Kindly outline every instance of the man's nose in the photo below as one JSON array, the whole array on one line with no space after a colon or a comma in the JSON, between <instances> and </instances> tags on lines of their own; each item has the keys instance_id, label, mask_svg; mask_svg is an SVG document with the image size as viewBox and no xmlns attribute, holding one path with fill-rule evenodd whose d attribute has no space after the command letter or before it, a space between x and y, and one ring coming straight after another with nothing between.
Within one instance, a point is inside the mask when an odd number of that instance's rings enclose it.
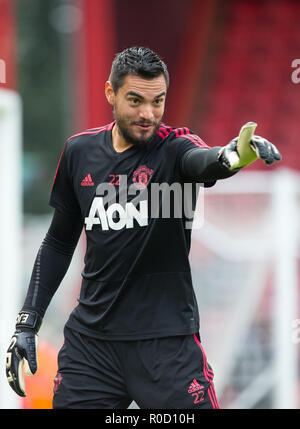
<instances>
[{"instance_id":1,"label":"man's nose","mask_svg":"<svg viewBox=\"0 0 300 429\"><path fill-rule=\"evenodd\" d=\"M150 121L148 120L153 120L154 118L152 107L153 106L148 105L144 105L140 110L139 113L140 119L144 119Z\"/></svg>"}]
</instances>

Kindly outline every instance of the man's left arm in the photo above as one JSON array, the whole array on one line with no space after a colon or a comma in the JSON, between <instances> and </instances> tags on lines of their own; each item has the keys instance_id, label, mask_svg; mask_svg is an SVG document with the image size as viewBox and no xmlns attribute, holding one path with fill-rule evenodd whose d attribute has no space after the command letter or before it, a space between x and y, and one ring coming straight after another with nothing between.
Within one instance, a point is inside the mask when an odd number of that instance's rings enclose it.
<instances>
[{"instance_id":1,"label":"man's left arm","mask_svg":"<svg viewBox=\"0 0 300 429\"><path fill-rule=\"evenodd\" d=\"M190 180L195 181L201 183L206 183L212 185L218 180L230 177L236 173L231 171L219 161L219 153L222 147L215 147L208 149L204 149L198 148L192 149L184 153L181 160L181 171L184 178Z\"/></svg>"},{"instance_id":2,"label":"man's left arm","mask_svg":"<svg viewBox=\"0 0 300 429\"><path fill-rule=\"evenodd\" d=\"M214 184L217 180L224 179L232 176L242 168L248 165L258 159L260 159L268 165L270 165L281 160L281 156L276 147L265 138L258 136L253 136L249 143L249 145L254 155L249 159L244 158L243 154L239 154L237 146L238 137L230 141L229 144L223 147L215 147L208 149L194 148L184 153L181 159L181 170L185 179L189 179L201 183L206 183L210 186ZM238 156L239 162L235 162Z\"/></svg>"}]
</instances>

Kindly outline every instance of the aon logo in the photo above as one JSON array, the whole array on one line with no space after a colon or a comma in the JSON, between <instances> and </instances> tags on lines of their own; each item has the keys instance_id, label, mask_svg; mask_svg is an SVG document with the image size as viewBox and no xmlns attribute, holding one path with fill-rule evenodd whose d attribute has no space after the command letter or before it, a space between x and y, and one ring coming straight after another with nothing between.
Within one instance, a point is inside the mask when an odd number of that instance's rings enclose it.
<instances>
[{"instance_id":1,"label":"aon logo","mask_svg":"<svg viewBox=\"0 0 300 429\"><path fill-rule=\"evenodd\" d=\"M148 202L145 200L139 202L139 211L133 203L127 202L124 208L120 203L113 203L105 210L102 197L95 197L91 206L89 214L85 219L86 230L92 230L93 226L101 224L103 230L113 229L114 230L119 230L125 228L133 228L133 221L136 220L140 226L148 226Z\"/></svg>"}]
</instances>

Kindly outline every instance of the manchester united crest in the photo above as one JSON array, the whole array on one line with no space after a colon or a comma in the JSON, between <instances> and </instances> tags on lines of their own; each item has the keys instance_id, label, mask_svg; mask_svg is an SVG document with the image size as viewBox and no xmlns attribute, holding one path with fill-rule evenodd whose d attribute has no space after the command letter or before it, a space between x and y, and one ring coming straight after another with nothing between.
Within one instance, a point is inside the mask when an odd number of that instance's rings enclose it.
<instances>
[{"instance_id":1,"label":"manchester united crest","mask_svg":"<svg viewBox=\"0 0 300 429\"><path fill-rule=\"evenodd\" d=\"M140 189L146 188L151 178L153 173L153 169L148 168L146 165L141 165L143 166L139 166L137 170L134 171L133 176L133 180L132 178L133 183L137 185Z\"/></svg>"}]
</instances>

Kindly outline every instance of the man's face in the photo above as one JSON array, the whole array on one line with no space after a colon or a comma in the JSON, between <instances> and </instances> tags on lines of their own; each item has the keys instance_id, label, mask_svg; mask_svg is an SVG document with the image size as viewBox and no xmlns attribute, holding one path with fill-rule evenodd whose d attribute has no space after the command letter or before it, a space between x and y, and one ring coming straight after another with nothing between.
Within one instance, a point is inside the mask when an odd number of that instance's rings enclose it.
<instances>
[{"instance_id":1,"label":"man's face","mask_svg":"<svg viewBox=\"0 0 300 429\"><path fill-rule=\"evenodd\" d=\"M127 143L143 146L149 141L156 132L162 119L164 112L166 93L167 89L165 79L163 74L150 80L133 75L128 75L124 80L123 86L119 88L117 94L114 93L108 81L106 84L106 93L108 100L113 106L115 118L119 133Z\"/></svg>"}]
</instances>

